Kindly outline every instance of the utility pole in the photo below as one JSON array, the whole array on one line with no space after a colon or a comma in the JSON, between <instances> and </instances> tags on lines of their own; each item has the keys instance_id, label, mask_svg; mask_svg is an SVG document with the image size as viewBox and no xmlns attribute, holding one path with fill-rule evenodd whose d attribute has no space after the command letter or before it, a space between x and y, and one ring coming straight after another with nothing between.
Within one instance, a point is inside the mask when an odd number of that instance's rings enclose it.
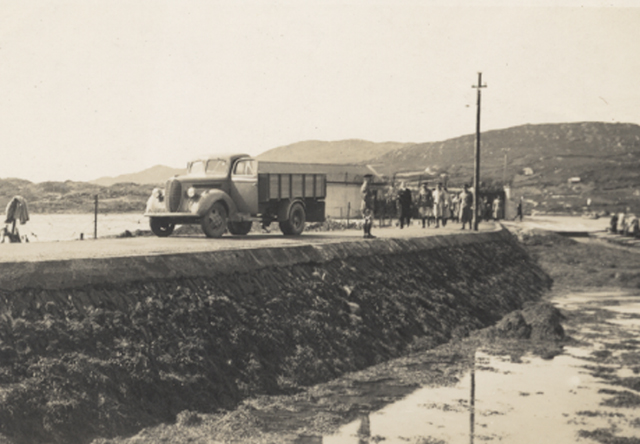
<instances>
[{"instance_id":1,"label":"utility pole","mask_svg":"<svg viewBox=\"0 0 640 444\"><path fill-rule=\"evenodd\" d=\"M477 88L477 111L476 132L475 149L474 172L474 181L473 204L473 227L474 231L478 231L478 208L479 200L478 196L479 192L480 158L480 123L481 101L481 89L488 86L482 84L482 73L478 72L478 84L471 87Z\"/></svg>"}]
</instances>

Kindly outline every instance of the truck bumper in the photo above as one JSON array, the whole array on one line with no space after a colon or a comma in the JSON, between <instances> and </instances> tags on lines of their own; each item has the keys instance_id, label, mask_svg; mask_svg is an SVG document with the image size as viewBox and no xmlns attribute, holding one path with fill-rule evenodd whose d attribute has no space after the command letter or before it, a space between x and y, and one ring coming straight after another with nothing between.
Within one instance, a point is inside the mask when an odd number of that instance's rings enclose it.
<instances>
[{"instance_id":1,"label":"truck bumper","mask_svg":"<svg viewBox=\"0 0 640 444\"><path fill-rule=\"evenodd\" d=\"M174 213L166 212L161 213L149 212L145 212L144 215L146 217L166 220L177 225L186 224L192 224L199 223L201 219L199 215L191 213L185 212L178 212Z\"/></svg>"}]
</instances>

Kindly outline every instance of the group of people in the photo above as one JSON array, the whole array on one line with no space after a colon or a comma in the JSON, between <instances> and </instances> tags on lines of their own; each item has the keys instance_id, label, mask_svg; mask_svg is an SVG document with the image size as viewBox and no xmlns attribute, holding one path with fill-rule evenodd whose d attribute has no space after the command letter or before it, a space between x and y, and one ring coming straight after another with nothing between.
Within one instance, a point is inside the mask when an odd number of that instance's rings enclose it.
<instances>
[{"instance_id":1,"label":"group of people","mask_svg":"<svg viewBox=\"0 0 640 444\"><path fill-rule=\"evenodd\" d=\"M446 186L439 183L433 191L429 189L427 184L423 184L418 195L417 207L422 221L422 227L429 227L433 223L435 228L446 226L447 220L462 223L461 229L465 229L467 223L470 229L473 219L474 196L467 183L464 185L462 191L458 193L449 192ZM497 220L503 218L504 203L499 195L492 202L488 201L487 197L483 197L478 203L477 220L482 221Z\"/></svg>"},{"instance_id":2,"label":"group of people","mask_svg":"<svg viewBox=\"0 0 640 444\"><path fill-rule=\"evenodd\" d=\"M608 231L615 234L621 234L627 236L640 237L640 220L636 215L630 212L630 208L627 208L626 211L615 213L611 216L610 223Z\"/></svg>"},{"instance_id":3,"label":"group of people","mask_svg":"<svg viewBox=\"0 0 640 444\"><path fill-rule=\"evenodd\" d=\"M464 185L462 191L458 193L450 192L445 185L439 182L432 191L426 183L421 186L416 198L411 191L403 181L394 196L399 228L410 225L415 208L424 228L433 226L437 228L446 226L448 221L454 221L462 224L461 229L472 228L473 214L473 193L467 184ZM371 231L376 203L375 193L371 184L371 176L365 176L364 182L361 189L362 197L362 203L361 208L364 220L363 228L365 238L373 238ZM503 217L504 209L504 201L498 196L490 203L485 196L479 203L478 220L497 220Z\"/></svg>"},{"instance_id":4,"label":"group of people","mask_svg":"<svg viewBox=\"0 0 640 444\"><path fill-rule=\"evenodd\" d=\"M441 226L446 226L448 219L462 223L462 230L468 224L470 229L473 218L473 194L466 183L459 194L449 192L446 186L439 183L434 190L430 190L427 184L423 184L418 195L417 207L422 223L422 228L430 227L433 222L435 229Z\"/></svg>"}]
</instances>

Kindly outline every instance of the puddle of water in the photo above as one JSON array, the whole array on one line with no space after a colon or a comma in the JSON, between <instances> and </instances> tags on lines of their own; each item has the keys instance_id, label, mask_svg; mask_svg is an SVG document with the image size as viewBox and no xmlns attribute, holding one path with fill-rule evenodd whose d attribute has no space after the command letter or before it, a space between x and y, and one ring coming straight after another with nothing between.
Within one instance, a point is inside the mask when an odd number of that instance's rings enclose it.
<instances>
[{"instance_id":1,"label":"puddle of water","mask_svg":"<svg viewBox=\"0 0 640 444\"><path fill-rule=\"evenodd\" d=\"M629 315L640 315L640 303L637 302L637 298L634 298L634 302L627 302L623 305L609 306L602 307L606 310Z\"/></svg>"},{"instance_id":2,"label":"puddle of water","mask_svg":"<svg viewBox=\"0 0 640 444\"><path fill-rule=\"evenodd\" d=\"M359 444L381 442L390 444L431 442L458 443L501 442L531 444L543 442L556 443L594 442L578 436L580 430L593 430L601 428L615 430L617 436L638 436L639 430L631 421L640 421L640 409L620 409L599 405L609 395L597 392L602 389L621 391L627 389L606 384L605 380L593 377L584 366L593 366L593 352L602 350L609 343L619 341L622 334L640 327L640 318L626 318L629 314L640 314L640 305L637 297L630 297L628 292L582 293L562 298L559 305L569 308L587 308L591 305L614 312L616 317L606 321L614 324L598 331L602 323L580 326L575 336L585 335L590 331L602 335L587 346L565 348L565 353L549 361L529 356L520 363L514 363L501 357L476 352L476 368L453 387L423 387L401 400L342 427L336 434L322 437L322 444ZM630 368L612 364L612 371L619 377L636 376ZM619 304L601 304L605 300L617 300ZM611 357L620 351L614 350Z\"/></svg>"},{"instance_id":3,"label":"puddle of water","mask_svg":"<svg viewBox=\"0 0 640 444\"><path fill-rule=\"evenodd\" d=\"M627 289L611 289L611 290L592 292L584 292L567 294L553 299L554 304L560 308L584 308L585 305L591 304L596 307L601 308L610 308L602 303L620 302L620 305L636 302L640 302L640 297L637 293Z\"/></svg>"},{"instance_id":4,"label":"puddle of water","mask_svg":"<svg viewBox=\"0 0 640 444\"><path fill-rule=\"evenodd\" d=\"M564 354L570 356L577 358L590 358L595 348L591 348L583 347L581 348L577 347L564 347ZM596 345L600 346L603 344L598 344ZM597 347L598 349L601 347Z\"/></svg>"},{"instance_id":5,"label":"puddle of water","mask_svg":"<svg viewBox=\"0 0 640 444\"><path fill-rule=\"evenodd\" d=\"M615 319L611 319L606 321L609 323L615 324L619 325L636 330L640 329L640 319L638 318L617 318Z\"/></svg>"},{"instance_id":6,"label":"puddle of water","mask_svg":"<svg viewBox=\"0 0 640 444\"><path fill-rule=\"evenodd\" d=\"M627 368L620 368L615 371L615 375L620 378L636 377L639 375L632 370L633 369Z\"/></svg>"},{"instance_id":7,"label":"puddle of water","mask_svg":"<svg viewBox=\"0 0 640 444\"><path fill-rule=\"evenodd\" d=\"M559 308L571 310L590 306L601 310L605 310L622 316L618 316L612 319L607 319L606 323L619 325L634 329L640 329L640 295L626 290L616 290L604 292L587 292L567 295L555 299L554 302ZM593 314L596 312L589 310L582 310L583 314ZM583 332L593 332L594 330L586 328L582 328Z\"/></svg>"},{"instance_id":8,"label":"puddle of water","mask_svg":"<svg viewBox=\"0 0 640 444\"><path fill-rule=\"evenodd\" d=\"M599 406L602 396L597 392L606 386L583 370L584 361L569 355L558 356L552 361L533 358L522 364L506 362L484 354L477 354L497 371L476 370L474 374L475 386L474 438L476 442L486 441L528 443L569 443L577 441L577 432L581 429L607 428L611 426L607 413L614 413L615 409ZM384 438L385 443L396 443L419 442L418 438L428 437L451 444L470 442L471 426L470 398L471 394L471 374L454 387L422 388L402 400L343 427L336 435L324 437L323 444L357 444L368 438L375 441ZM577 413L584 412L601 412L600 416L585 416ZM620 429L621 434L633 433L633 428ZM368 427L363 431L362 422L368 422Z\"/></svg>"}]
</instances>

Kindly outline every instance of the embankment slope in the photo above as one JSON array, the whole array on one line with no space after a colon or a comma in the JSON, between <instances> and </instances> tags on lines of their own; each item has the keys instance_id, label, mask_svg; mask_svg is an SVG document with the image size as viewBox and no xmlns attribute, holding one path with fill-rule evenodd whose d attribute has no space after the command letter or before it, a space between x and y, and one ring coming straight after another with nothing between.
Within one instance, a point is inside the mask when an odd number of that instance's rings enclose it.
<instances>
[{"instance_id":1,"label":"embankment slope","mask_svg":"<svg viewBox=\"0 0 640 444\"><path fill-rule=\"evenodd\" d=\"M125 435L155 423L172 421L181 410L211 411L232 407L242 399L260 393L285 393L396 357L414 349L430 347L494 323L505 314L539 298L549 288L551 281L507 231L408 239L382 239L282 248L265 248L185 255L90 260L78 262L33 263L21 269L17 264L9 265L0 281L0 432L11 442L90 442L92 438Z\"/></svg>"}]
</instances>

